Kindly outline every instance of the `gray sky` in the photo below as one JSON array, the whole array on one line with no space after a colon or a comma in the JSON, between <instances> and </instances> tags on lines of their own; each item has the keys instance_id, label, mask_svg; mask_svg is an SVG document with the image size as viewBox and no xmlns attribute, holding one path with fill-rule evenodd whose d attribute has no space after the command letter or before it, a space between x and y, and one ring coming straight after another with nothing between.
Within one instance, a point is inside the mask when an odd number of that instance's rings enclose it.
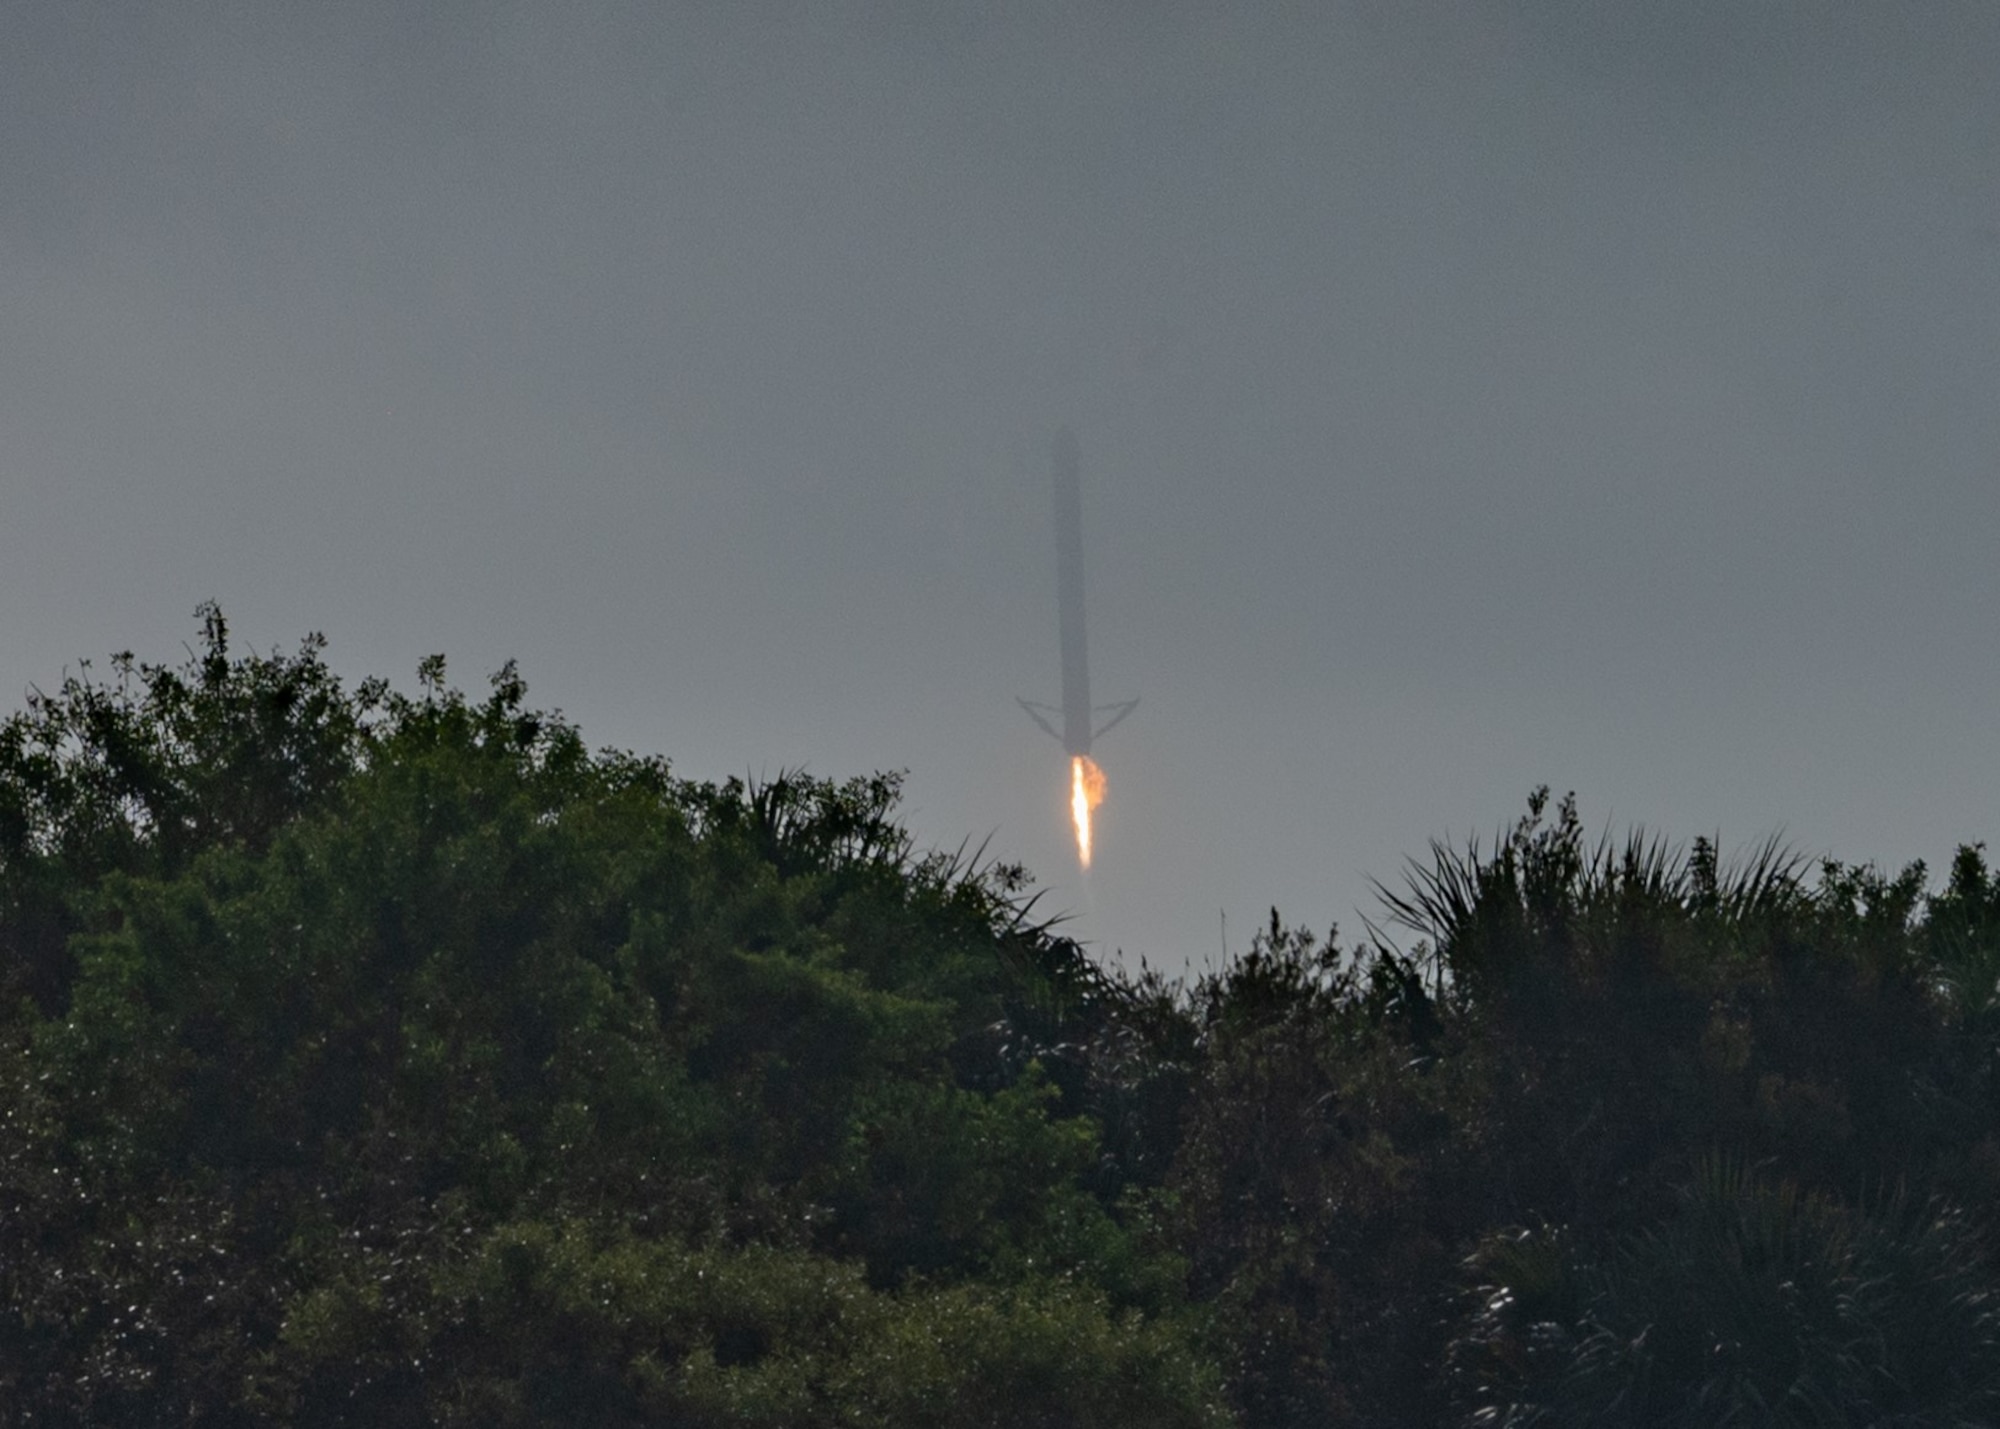
<instances>
[{"instance_id":1,"label":"gray sky","mask_svg":"<svg viewBox=\"0 0 2000 1429\"><path fill-rule=\"evenodd\" d=\"M2000 4L1971 3L1061 4L140 4L3 0L0 19L0 701L115 648L172 659L210 596L258 649L323 629L341 670L412 682L417 659L440 650L469 689L508 657L594 741L664 753L688 776L907 767L918 835L1025 860L1086 939L1174 969L1244 943L1267 909L1344 932L1430 836L1492 832L1539 782L1578 790L1587 820L1741 844L1781 829L1806 853L1940 866L1958 842L2000 835L2000 561ZM1087 881L1068 846L1064 755L1012 702L1059 693L1047 440L1064 421L1081 436L1094 693L1144 702L1097 750L1111 787Z\"/></svg>"}]
</instances>

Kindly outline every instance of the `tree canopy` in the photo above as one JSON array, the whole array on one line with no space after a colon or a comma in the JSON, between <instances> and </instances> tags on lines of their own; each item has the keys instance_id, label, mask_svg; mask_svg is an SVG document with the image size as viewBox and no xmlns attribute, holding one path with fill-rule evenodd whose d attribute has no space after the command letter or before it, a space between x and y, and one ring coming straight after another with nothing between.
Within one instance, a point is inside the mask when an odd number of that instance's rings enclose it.
<instances>
[{"instance_id":1,"label":"tree canopy","mask_svg":"<svg viewBox=\"0 0 2000 1429\"><path fill-rule=\"evenodd\" d=\"M679 1425L1982 1424L2000 1417L2000 1286L1989 1249L2000 1174L2000 881L1974 846L1945 875L1802 863L1771 845L1731 867L1710 844L1586 838L1575 803L1538 793L1493 846L1434 847L1384 899L1385 927L1348 946L1272 922L1245 955L1190 981L1101 964L1037 915L1023 870L916 847L897 820L898 777L687 782L659 758L592 749L562 716L534 709L511 665L470 698L426 660L415 695L337 679L316 636L290 652L234 654L221 613L205 608L199 648L177 667L116 656L0 723L0 1395L18 1423Z\"/></svg>"}]
</instances>

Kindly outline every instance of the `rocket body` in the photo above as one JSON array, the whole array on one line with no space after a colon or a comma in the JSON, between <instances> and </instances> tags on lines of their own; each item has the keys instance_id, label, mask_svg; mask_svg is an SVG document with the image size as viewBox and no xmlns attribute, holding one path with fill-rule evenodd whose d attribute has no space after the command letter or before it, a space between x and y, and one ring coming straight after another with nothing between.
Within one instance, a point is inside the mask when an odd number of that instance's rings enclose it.
<instances>
[{"instance_id":1,"label":"rocket body","mask_svg":"<svg viewBox=\"0 0 2000 1429\"><path fill-rule=\"evenodd\" d=\"M1073 433L1065 427L1056 434L1053 447L1053 485L1057 562L1057 587L1061 666L1062 741L1070 755L1089 755L1094 721L1089 688L1083 567L1082 522L1078 443Z\"/></svg>"},{"instance_id":2,"label":"rocket body","mask_svg":"<svg viewBox=\"0 0 2000 1429\"><path fill-rule=\"evenodd\" d=\"M1091 704L1085 616L1082 519L1078 442L1073 432L1063 427L1055 436L1052 453L1057 592L1061 664L1061 708L1023 699L1018 701L1036 723L1062 742L1070 756L1088 758L1094 739L1124 719L1139 702L1135 699L1101 707Z\"/></svg>"}]
</instances>

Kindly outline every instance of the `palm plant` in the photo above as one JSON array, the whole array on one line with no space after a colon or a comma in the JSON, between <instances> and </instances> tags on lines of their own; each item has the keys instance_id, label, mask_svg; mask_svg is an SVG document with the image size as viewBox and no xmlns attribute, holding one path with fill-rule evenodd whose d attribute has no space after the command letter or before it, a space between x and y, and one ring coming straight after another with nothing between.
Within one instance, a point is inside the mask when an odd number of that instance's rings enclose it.
<instances>
[{"instance_id":1,"label":"palm plant","mask_svg":"<svg viewBox=\"0 0 2000 1429\"><path fill-rule=\"evenodd\" d=\"M1555 1230L1494 1237L1473 1260L1484 1282L1454 1354L1462 1371L1478 1380L1469 1423L1503 1429L1532 1425L1970 1425L1991 1423L2000 1406L2000 1316L1983 1241L1962 1215L1946 1206L1892 1193L1871 1209L1852 1209L1786 1181L1772 1182L1725 1156L1702 1161L1674 1218L1592 1250Z\"/></svg>"}]
</instances>

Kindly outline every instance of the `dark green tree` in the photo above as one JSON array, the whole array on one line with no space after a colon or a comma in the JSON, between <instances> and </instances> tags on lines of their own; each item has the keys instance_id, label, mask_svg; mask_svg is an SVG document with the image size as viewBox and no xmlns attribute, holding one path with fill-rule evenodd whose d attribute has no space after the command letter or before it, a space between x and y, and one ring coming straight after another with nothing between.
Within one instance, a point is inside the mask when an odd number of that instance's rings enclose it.
<instances>
[{"instance_id":1,"label":"dark green tree","mask_svg":"<svg viewBox=\"0 0 2000 1429\"><path fill-rule=\"evenodd\" d=\"M1080 953L1031 922L1019 871L917 852L894 821L894 776L831 784L791 773L762 786L689 784L657 760L591 750L562 718L532 710L511 666L470 701L428 660L415 697L372 683L347 693L310 639L297 654L233 657L220 614L205 611L204 648L179 670L117 660L110 685L81 674L0 727L0 987L7 991L0 1146L0 1397L25 1423L1210 1424L1224 1421L1216 1373L1198 1349L1172 1256L1149 1250L1098 1182L1098 1131L1045 1077L1008 1009L1063 1007Z\"/></svg>"}]
</instances>

